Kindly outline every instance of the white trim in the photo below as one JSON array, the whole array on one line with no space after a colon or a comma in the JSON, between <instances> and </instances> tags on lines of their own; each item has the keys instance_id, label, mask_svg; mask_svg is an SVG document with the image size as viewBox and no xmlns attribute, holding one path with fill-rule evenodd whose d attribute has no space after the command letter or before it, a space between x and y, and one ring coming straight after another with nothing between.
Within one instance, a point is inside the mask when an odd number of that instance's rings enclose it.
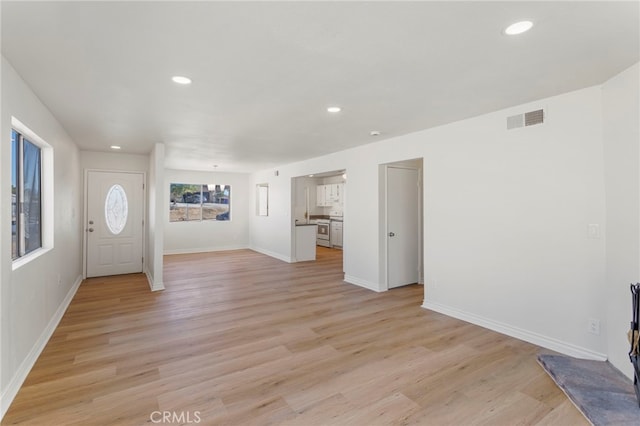
<instances>
[{"instance_id":1,"label":"white trim","mask_svg":"<svg viewBox=\"0 0 640 426\"><path fill-rule=\"evenodd\" d=\"M148 260L146 254L146 232L148 219L147 216L147 175L145 171L101 169L90 168L84 169L83 184L83 194L84 198L83 203L83 224L82 255L82 277L87 279L87 261L88 239L87 227L88 217L88 177L90 172L108 173L141 174L143 179L142 200L142 215L144 224L142 227L142 233L141 237L142 243L142 272L146 272Z\"/></svg>"},{"instance_id":2,"label":"white trim","mask_svg":"<svg viewBox=\"0 0 640 426\"><path fill-rule=\"evenodd\" d=\"M163 254L167 255L186 254L212 252L238 250L249 249L248 245L234 245L232 246L220 246L216 247L194 248L180 249L164 250Z\"/></svg>"},{"instance_id":3,"label":"white trim","mask_svg":"<svg viewBox=\"0 0 640 426\"><path fill-rule=\"evenodd\" d=\"M145 266L145 272L144 272L147 278L150 288L152 292L159 291L161 291L165 289L163 282L156 282L153 277L149 270Z\"/></svg>"},{"instance_id":4,"label":"white trim","mask_svg":"<svg viewBox=\"0 0 640 426\"><path fill-rule=\"evenodd\" d=\"M383 250L384 248L383 254L384 258L382 260L384 267L384 275L379 277L384 281L381 284L384 289L389 290L389 237L388 239L389 231L389 221L388 217L389 209L389 187L388 183L389 177L389 164L383 165L384 171L384 196L383 201L384 205L383 209L384 213L384 232L382 238Z\"/></svg>"},{"instance_id":5,"label":"white trim","mask_svg":"<svg viewBox=\"0 0 640 426\"><path fill-rule=\"evenodd\" d=\"M264 249L251 246L248 248L254 251L274 258L288 263L293 263L293 259L290 257L274 252Z\"/></svg>"},{"instance_id":6,"label":"white trim","mask_svg":"<svg viewBox=\"0 0 640 426\"><path fill-rule=\"evenodd\" d=\"M40 171L41 185L40 201L41 203L41 247L37 250L44 249L37 256L29 257L29 254L23 255L12 261L17 266L13 266L12 270L14 270L54 248L54 181L55 177L54 168L54 154L53 147L29 128L16 118L11 116L11 128L40 149L41 157ZM22 172L19 177L20 181L20 187L24 186L22 181L23 177ZM19 261L26 257L25 261Z\"/></svg>"},{"instance_id":7,"label":"white trim","mask_svg":"<svg viewBox=\"0 0 640 426\"><path fill-rule=\"evenodd\" d=\"M52 247L41 247L31 252L12 261L12 271L16 270L28 263L52 250Z\"/></svg>"},{"instance_id":8,"label":"white trim","mask_svg":"<svg viewBox=\"0 0 640 426\"><path fill-rule=\"evenodd\" d=\"M377 283L369 281L354 276L346 275L345 273L344 280L345 282L359 286L364 288L370 290L377 292L384 292L388 289L380 289Z\"/></svg>"},{"instance_id":9,"label":"white trim","mask_svg":"<svg viewBox=\"0 0 640 426\"><path fill-rule=\"evenodd\" d=\"M548 349L570 356L587 359L602 361L607 361L607 355L549 337L504 323L463 311L433 302L424 301L422 308L430 310L480 326Z\"/></svg>"},{"instance_id":10,"label":"white trim","mask_svg":"<svg viewBox=\"0 0 640 426\"><path fill-rule=\"evenodd\" d=\"M0 396L0 419L3 418L18 392L57 327L83 280L82 276L78 276L66 296L32 348L19 367L4 391Z\"/></svg>"},{"instance_id":11,"label":"white trim","mask_svg":"<svg viewBox=\"0 0 640 426\"><path fill-rule=\"evenodd\" d=\"M378 166L383 168L382 176L379 175L379 181L382 177L384 182L380 185L383 189L380 199L382 206L380 206L379 229L384 228L383 232L379 240L381 245L380 255L380 267L381 287L387 290L389 289L389 243L387 237L389 233L389 224L388 220L389 212L389 199L388 173L389 169L415 170L418 175L417 185L418 205L418 283L423 284L424 280L424 252L423 248L424 242L424 216L423 211L424 197L423 174L423 165L419 166L410 166L401 164L407 161L424 161L423 157L420 157L412 159L402 160L390 163L381 164Z\"/></svg>"}]
</instances>

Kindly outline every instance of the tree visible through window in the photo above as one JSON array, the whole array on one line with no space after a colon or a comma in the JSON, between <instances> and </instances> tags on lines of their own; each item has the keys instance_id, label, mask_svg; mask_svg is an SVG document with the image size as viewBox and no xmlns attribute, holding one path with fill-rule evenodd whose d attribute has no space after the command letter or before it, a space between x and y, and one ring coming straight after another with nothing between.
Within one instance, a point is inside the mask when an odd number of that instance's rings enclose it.
<instances>
[{"instance_id":1,"label":"tree visible through window","mask_svg":"<svg viewBox=\"0 0 640 426\"><path fill-rule=\"evenodd\" d=\"M231 190L231 185L215 184L190 184L172 183L170 186L170 222L185 221L196 221L209 220L226 221L230 220Z\"/></svg>"},{"instance_id":2,"label":"tree visible through window","mask_svg":"<svg viewBox=\"0 0 640 426\"><path fill-rule=\"evenodd\" d=\"M41 206L42 194L41 169L42 159L40 147L27 140L23 135L12 129L11 175L12 193L12 259L16 259L42 247L42 232L41 225L42 211Z\"/></svg>"}]
</instances>

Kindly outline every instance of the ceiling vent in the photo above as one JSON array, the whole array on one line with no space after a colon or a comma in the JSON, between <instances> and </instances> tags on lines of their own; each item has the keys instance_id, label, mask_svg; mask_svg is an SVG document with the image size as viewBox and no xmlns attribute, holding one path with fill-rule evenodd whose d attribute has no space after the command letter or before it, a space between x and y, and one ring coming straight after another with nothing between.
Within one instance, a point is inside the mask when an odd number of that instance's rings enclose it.
<instances>
[{"instance_id":1,"label":"ceiling vent","mask_svg":"<svg viewBox=\"0 0 640 426\"><path fill-rule=\"evenodd\" d=\"M507 130L539 124L544 123L544 111L545 110L542 109L507 117Z\"/></svg>"}]
</instances>

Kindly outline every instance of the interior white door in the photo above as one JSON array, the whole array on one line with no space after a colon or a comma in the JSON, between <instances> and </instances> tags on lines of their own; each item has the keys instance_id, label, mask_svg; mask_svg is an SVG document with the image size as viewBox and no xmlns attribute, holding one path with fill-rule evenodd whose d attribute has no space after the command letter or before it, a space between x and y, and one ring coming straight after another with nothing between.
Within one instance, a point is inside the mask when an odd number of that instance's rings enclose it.
<instances>
[{"instance_id":1,"label":"interior white door","mask_svg":"<svg viewBox=\"0 0 640 426\"><path fill-rule=\"evenodd\" d=\"M85 227L86 231L86 265L87 277L103 276L142 272L143 264L143 223L144 177L142 173L89 171L87 175L87 222Z\"/></svg>"},{"instance_id":2,"label":"interior white door","mask_svg":"<svg viewBox=\"0 0 640 426\"><path fill-rule=\"evenodd\" d=\"M419 204L418 170L392 167L387 167L387 174L387 255L388 289L418 282L419 266Z\"/></svg>"}]
</instances>

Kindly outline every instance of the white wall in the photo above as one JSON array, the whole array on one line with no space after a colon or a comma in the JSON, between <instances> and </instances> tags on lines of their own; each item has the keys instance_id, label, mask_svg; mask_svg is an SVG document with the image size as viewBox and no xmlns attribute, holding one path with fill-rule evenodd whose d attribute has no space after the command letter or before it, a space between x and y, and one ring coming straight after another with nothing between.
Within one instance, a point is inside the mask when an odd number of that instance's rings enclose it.
<instances>
[{"instance_id":1,"label":"white wall","mask_svg":"<svg viewBox=\"0 0 640 426\"><path fill-rule=\"evenodd\" d=\"M169 222L168 213L164 218L164 254L171 254L213 251L245 248L249 247L249 214L255 214L255 203L249 208L249 198L255 195L255 186L249 187L249 174L238 173L204 172L176 170L166 169L165 173L164 186L158 190L163 198L163 208L168 210L170 183L205 184L218 184L231 185L231 221L207 221Z\"/></svg>"},{"instance_id":2,"label":"white wall","mask_svg":"<svg viewBox=\"0 0 640 426\"><path fill-rule=\"evenodd\" d=\"M150 165L150 159L149 155L144 155L130 154L115 152L106 152L86 151L84 150L80 152L80 163L83 170L92 169L118 171L134 171L148 173Z\"/></svg>"},{"instance_id":3,"label":"white wall","mask_svg":"<svg viewBox=\"0 0 640 426\"><path fill-rule=\"evenodd\" d=\"M603 130L604 148L607 222L606 248L607 252L606 262L607 328L607 351L611 363L630 377L633 371L627 355L629 347L626 335L632 315L629 284L640 282L640 140L639 119L640 115L639 96L640 66L637 64L603 84Z\"/></svg>"},{"instance_id":4,"label":"white wall","mask_svg":"<svg viewBox=\"0 0 640 426\"><path fill-rule=\"evenodd\" d=\"M3 56L2 61L2 98L1 119L2 143L0 147L0 164L1 182L0 245L1 301L0 308L1 336L0 385L1 417L5 412L70 301L81 281L81 205L82 179L80 169L79 151L62 127L11 66ZM12 115L52 146L54 159L54 245L53 249L17 269L12 271L11 248L11 195L10 141Z\"/></svg>"},{"instance_id":5,"label":"white wall","mask_svg":"<svg viewBox=\"0 0 640 426\"><path fill-rule=\"evenodd\" d=\"M163 258L164 230L163 226L166 214L163 189L164 185L164 144L155 144L149 157L148 196L147 235L145 271L152 290L155 291L164 289L163 276Z\"/></svg>"},{"instance_id":6,"label":"white wall","mask_svg":"<svg viewBox=\"0 0 640 426\"><path fill-rule=\"evenodd\" d=\"M154 260L150 243L155 241L155 229L152 222L152 206L151 201L155 196L153 193L154 189L150 174L152 167L155 163L155 158L150 155L129 154L118 152L106 152L88 151L82 150L80 153L80 165L84 176L87 170L95 170L140 172L145 174L145 186L146 190L145 211L145 220L147 225L145 227L145 251L143 268L148 278L151 288L155 290L162 289L162 279L154 284L153 263ZM83 197L82 201L83 209L83 215L86 208L86 203L83 190ZM154 172L153 180L157 174L153 168Z\"/></svg>"},{"instance_id":7,"label":"white wall","mask_svg":"<svg viewBox=\"0 0 640 426\"><path fill-rule=\"evenodd\" d=\"M344 157L341 153L287 165L281 168L262 171L251 175L250 185L253 189L258 184L269 183L269 216L255 216L255 190L250 192L250 211L253 212L250 217L250 247L254 250L274 257L287 262L291 262L293 258L293 239L295 223L295 217L293 204L296 198L294 179L311 174L315 174L338 169L343 169L342 164ZM315 193L310 199L315 203Z\"/></svg>"},{"instance_id":8,"label":"white wall","mask_svg":"<svg viewBox=\"0 0 640 426\"><path fill-rule=\"evenodd\" d=\"M587 333L588 318L603 320L604 239L587 239L588 224L599 224L603 236L605 223L601 123L601 93L599 87L593 87L437 129L431 133L429 148L425 153L425 306L465 318L548 347L577 355L603 357L605 350L604 337ZM547 118L546 124L510 131L504 130L506 116L539 108L545 106Z\"/></svg>"},{"instance_id":9,"label":"white wall","mask_svg":"<svg viewBox=\"0 0 640 426\"><path fill-rule=\"evenodd\" d=\"M424 157L424 231L425 307L447 313L566 353L601 358L606 350L606 327L599 336L587 333L588 318L604 319L605 239L588 239L588 224L599 224L605 236L605 218L601 87L592 87L451 124L301 162L279 167L279 177L269 170L253 174L252 183L269 182L271 197L277 205L268 218L251 218L252 247L282 259L290 258L291 212L291 178L327 170L347 169L349 192L345 207L345 280L378 291L383 291L380 278L378 164ZM545 107L547 120L543 125L507 131L505 117Z\"/></svg>"},{"instance_id":10,"label":"white wall","mask_svg":"<svg viewBox=\"0 0 640 426\"><path fill-rule=\"evenodd\" d=\"M305 217L306 209L306 199L305 192L308 187L309 199L309 215L324 214L322 207L317 207L317 186L321 182L319 178L301 177L293 179L294 185L294 192L293 196L294 208L294 220L298 220L300 223L304 223L308 218Z\"/></svg>"}]
</instances>

